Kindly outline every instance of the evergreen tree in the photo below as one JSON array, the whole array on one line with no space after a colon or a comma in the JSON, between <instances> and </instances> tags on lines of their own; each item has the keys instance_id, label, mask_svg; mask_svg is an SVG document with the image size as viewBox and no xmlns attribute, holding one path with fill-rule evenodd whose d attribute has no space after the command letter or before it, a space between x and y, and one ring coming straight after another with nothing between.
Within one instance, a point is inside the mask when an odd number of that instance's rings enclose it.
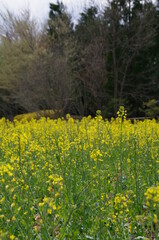
<instances>
[{"instance_id":1,"label":"evergreen tree","mask_svg":"<svg viewBox=\"0 0 159 240\"><path fill-rule=\"evenodd\" d=\"M152 70L152 66L146 69L151 60L149 52L153 45L154 36L155 36L153 27L155 19L155 15L154 8L152 3L141 3L141 1L125 1L117 0L111 2L109 6L105 10L104 16L107 29L108 27L109 49L107 66L108 72L108 86L113 94L110 98L114 107L114 114L115 114L120 104L124 104L130 107L131 114L140 114L136 110L141 106L143 101L147 94L146 90L150 84L148 75L147 74L151 74ZM147 76L147 80L145 81L146 74Z\"/></svg>"}]
</instances>

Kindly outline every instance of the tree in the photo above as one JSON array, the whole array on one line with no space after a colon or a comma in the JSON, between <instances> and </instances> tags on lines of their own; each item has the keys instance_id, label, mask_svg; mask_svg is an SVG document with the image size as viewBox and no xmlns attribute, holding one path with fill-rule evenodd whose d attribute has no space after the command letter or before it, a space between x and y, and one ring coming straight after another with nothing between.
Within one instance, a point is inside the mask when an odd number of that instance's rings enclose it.
<instances>
[{"instance_id":1,"label":"tree","mask_svg":"<svg viewBox=\"0 0 159 240\"><path fill-rule=\"evenodd\" d=\"M1 100L6 112L8 112L12 115L22 111L27 112L37 111L43 109L59 109L65 112L65 109L69 109L69 103L72 99L73 85L70 61L74 42L71 38L72 25L69 17L63 10L60 15L57 14L55 18L49 19L47 27L45 24L44 29L39 30L39 29L35 21L30 18L29 11L24 11L20 16L15 16L8 11L4 14L1 14L1 17L4 22L1 27L1 40L0 51L2 67L0 73L0 84L3 94L2 100ZM6 107L9 103L11 106L8 111L7 111ZM47 29L52 29L50 33ZM11 107L13 112L9 112Z\"/></svg>"},{"instance_id":2,"label":"tree","mask_svg":"<svg viewBox=\"0 0 159 240\"><path fill-rule=\"evenodd\" d=\"M71 18L67 12L63 4L59 2L56 4L50 4L50 10L48 24L48 54L52 63L50 66L50 70L52 73L52 78L50 81L52 92L51 94L55 96L57 105L56 107L64 112L68 111L72 111L72 104L75 100L75 88L76 88L73 74L74 56L74 50L76 43L74 38L73 29L73 25L71 21Z\"/></svg>"},{"instance_id":3,"label":"tree","mask_svg":"<svg viewBox=\"0 0 159 240\"><path fill-rule=\"evenodd\" d=\"M78 62L77 71L80 75L77 75L77 80L79 84L79 88L78 90L80 93L79 97L80 107L80 114L85 115L91 114L94 115L97 109L102 109L104 103L107 96L104 91L104 85L107 80L106 76L105 59L105 54L104 54L106 46L106 42L104 38L105 32L102 26L101 17L98 11L98 8L94 6L90 6L89 8L84 10L81 14L78 24L76 27L76 32L75 32L77 40L78 46L77 54L78 58Z\"/></svg>"},{"instance_id":4,"label":"tree","mask_svg":"<svg viewBox=\"0 0 159 240\"><path fill-rule=\"evenodd\" d=\"M20 105L19 95L17 91L17 87L20 83L22 78L27 75L28 67L33 60L35 51L36 51L38 45L39 33L37 25L35 20L31 20L29 11L27 10L23 11L19 16L16 16L10 12L6 10L7 11L0 14L1 21L0 30L0 37L1 41L0 48L1 63L0 78L1 99L3 103L3 107L2 110L1 115L7 113L11 115L15 112L23 109L23 106Z\"/></svg>"},{"instance_id":5,"label":"tree","mask_svg":"<svg viewBox=\"0 0 159 240\"><path fill-rule=\"evenodd\" d=\"M62 3L50 4L50 12L48 17L48 21L43 28L38 26L35 20L31 19L29 11L23 11L20 15L16 16L8 11L0 13L0 60L0 103L1 109L0 115L13 115L22 112L37 111L43 109L55 109L60 110L64 113L68 112L80 115L95 115L96 109L101 109L105 117L109 117L116 114L118 107L124 104L131 115L136 116L144 113L140 111L144 103L148 102L154 99L158 100L159 88L158 82L159 73L158 69L159 63L159 33L159 22L158 5L155 6L151 1L129 0L110 0L102 13L95 4L90 6L81 13L80 18L76 26L74 27L70 16Z\"/></svg>"},{"instance_id":6,"label":"tree","mask_svg":"<svg viewBox=\"0 0 159 240\"><path fill-rule=\"evenodd\" d=\"M115 1L110 1L108 6L106 7L104 15L104 19L106 26L108 30L109 46L109 51L108 58L109 62L107 66L108 72L109 77L108 86L113 88L114 96L113 95L114 103L114 114L116 113L119 106L120 105L126 102L128 105L135 104L140 101L140 105L141 103L140 94L141 88L146 90L147 86L144 79L145 73L147 76L148 69L146 69L139 59L144 59L147 65L150 60L149 56L144 54L150 50L154 43L154 38L155 36L153 27L155 19L155 10L153 4L148 2L141 3L141 1L126 1L117 0ZM141 77L142 74L142 79L139 80L139 76ZM140 89L139 91L137 90L138 86ZM143 95L147 93L143 91ZM152 67L149 72L152 71ZM147 79L148 82L151 79ZM137 99L136 103L134 100Z\"/></svg>"}]
</instances>

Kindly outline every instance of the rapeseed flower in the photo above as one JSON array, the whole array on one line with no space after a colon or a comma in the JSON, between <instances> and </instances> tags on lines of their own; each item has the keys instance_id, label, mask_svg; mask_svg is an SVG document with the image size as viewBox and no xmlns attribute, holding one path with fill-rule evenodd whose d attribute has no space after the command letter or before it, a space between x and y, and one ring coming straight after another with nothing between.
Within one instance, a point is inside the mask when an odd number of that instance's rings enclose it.
<instances>
[{"instance_id":1,"label":"rapeseed flower","mask_svg":"<svg viewBox=\"0 0 159 240\"><path fill-rule=\"evenodd\" d=\"M37 121L33 119L28 122L27 120L19 122L17 121L11 122L0 119L0 151L1 155L0 168L0 185L1 189L0 198L0 223L4 232L8 238L13 235L13 239L22 238L25 232L29 233L30 238L37 237L45 238L44 233L47 233L48 237L53 238L62 237L66 234L68 239L78 239L80 235L83 239L87 236L93 239L93 236L102 236L105 240L109 236L113 238L122 239L124 235L126 240L132 237L137 238L139 233L145 237L154 236L155 230L158 226L159 212L159 191L158 182L159 154L158 150L159 142L158 138L159 134L159 125L155 120L136 121L132 124L129 120L126 120L126 111L122 106L118 113L118 118L110 121L103 119L99 111L95 118L85 117L80 121L72 119L69 114L66 119L51 120L43 118Z\"/></svg>"}]
</instances>

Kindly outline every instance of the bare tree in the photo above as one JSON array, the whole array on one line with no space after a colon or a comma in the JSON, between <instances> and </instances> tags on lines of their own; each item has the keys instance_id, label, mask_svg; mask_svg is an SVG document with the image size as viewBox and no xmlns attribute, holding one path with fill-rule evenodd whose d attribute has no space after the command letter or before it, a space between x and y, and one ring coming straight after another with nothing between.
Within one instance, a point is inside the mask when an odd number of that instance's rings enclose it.
<instances>
[{"instance_id":1,"label":"bare tree","mask_svg":"<svg viewBox=\"0 0 159 240\"><path fill-rule=\"evenodd\" d=\"M72 53L73 43L70 38L69 34L70 30L69 25L64 21L67 17L65 13L65 18L57 18L54 24L56 25L56 34L54 34L50 37L47 30L48 25L45 25L43 29L38 26L35 20L31 19L29 11L25 10L18 17L8 11L1 15L2 24L0 27L1 39L0 54L2 57L2 67L0 71L0 87L9 90L8 100L18 106L25 111L37 111L40 109L59 109L63 111L67 108L72 97L72 89L73 85L70 67L70 58ZM58 34L58 39L56 38Z\"/></svg>"}]
</instances>

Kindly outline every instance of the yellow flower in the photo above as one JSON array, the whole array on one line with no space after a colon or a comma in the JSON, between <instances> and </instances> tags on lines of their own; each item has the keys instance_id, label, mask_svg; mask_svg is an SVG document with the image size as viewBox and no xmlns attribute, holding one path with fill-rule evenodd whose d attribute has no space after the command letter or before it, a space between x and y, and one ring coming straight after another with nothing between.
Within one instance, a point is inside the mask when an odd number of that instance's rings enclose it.
<instances>
[{"instance_id":1,"label":"yellow flower","mask_svg":"<svg viewBox=\"0 0 159 240\"><path fill-rule=\"evenodd\" d=\"M10 239L13 240L15 239L15 236L14 235L10 235Z\"/></svg>"},{"instance_id":2,"label":"yellow flower","mask_svg":"<svg viewBox=\"0 0 159 240\"><path fill-rule=\"evenodd\" d=\"M31 207L30 209L31 213L33 211L33 207Z\"/></svg>"},{"instance_id":3,"label":"yellow flower","mask_svg":"<svg viewBox=\"0 0 159 240\"><path fill-rule=\"evenodd\" d=\"M15 205L14 201L11 205L11 207L12 209Z\"/></svg>"},{"instance_id":4,"label":"yellow flower","mask_svg":"<svg viewBox=\"0 0 159 240\"><path fill-rule=\"evenodd\" d=\"M41 202L43 203L39 203L39 207L40 207L44 206L45 202Z\"/></svg>"},{"instance_id":5,"label":"yellow flower","mask_svg":"<svg viewBox=\"0 0 159 240\"><path fill-rule=\"evenodd\" d=\"M52 207L54 211L55 210L57 209L55 204L54 203Z\"/></svg>"},{"instance_id":6,"label":"yellow flower","mask_svg":"<svg viewBox=\"0 0 159 240\"><path fill-rule=\"evenodd\" d=\"M50 187L52 186L48 187L48 191L51 192L52 191L52 187Z\"/></svg>"},{"instance_id":7,"label":"yellow flower","mask_svg":"<svg viewBox=\"0 0 159 240\"><path fill-rule=\"evenodd\" d=\"M12 221L15 221L16 219L14 215L12 218Z\"/></svg>"},{"instance_id":8,"label":"yellow flower","mask_svg":"<svg viewBox=\"0 0 159 240\"><path fill-rule=\"evenodd\" d=\"M0 200L0 204L4 202L5 201L5 197L2 197Z\"/></svg>"},{"instance_id":9,"label":"yellow flower","mask_svg":"<svg viewBox=\"0 0 159 240\"><path fill-rule=\"evenodd\" d=\"M153 216L153 221L156 225L158 221L157 216L155 213Z\"/></svg>"},{"instance_id":10,"label":"yellow flower","mask_svg":"<svg viewBox=\"0 0 159 240\"><path fill-rule=\"evenodd\" d=\"M150 206L150 205L149 201L146 201L146 204L149 208Z\"/></svg>"},{"instance_id":11,"label":"yellow flower","mask_svg":"<svg viewBox=\"0 0 159 240\"><path fill-rule=\"evenodd\" d=\"M48 208L50 209L47 209L47 213L50 214L52 213L52 209Z\"/></svg>"},{"instance_id":12,"label":"yellow flower","mask_svg":"<svg viewBox=\"0 0 159 240\"><path fill-rule=\"evenodd\" d=\"M14 201L16 198L16 194L14 194L13 197Z\"/></svg>"},{"instance_id":13,"label":"yellow flower","mask_svg":"<svg viewBox=\"0 0 159 240\"><path fill-rule=\"evenodd\" d=\"M13 177L12 182L15 182L15 178L14 179Z\"/></svg>"},{"instance_id":14,"label":"yellow flower","mask_svg":"<svg viewBox=\"0 0 159 240\"><path fill-rule=\"evenodd\" d=\"M14 188L11 188L10 191L12 194L14 190Z\"/></svg>"},{"instance_id":15,"label":"yellow flower","mask_svg":"<svg viewBox=\"0 0 159 240\"><path fill-rule=\"evenodd\" d=\"M21 209L21 205L18 209L19 212Z\"/></svg>"},{"instance_id":16,"label":"yellow flower","mask_svg":"<svg viewBox=\"0 0 159 240\"><path fill-rule=\"evenodd\" d=\"M48 199L47 197L44 197L43 202L46 203L47 203Z\"/></svg>"},{"instance_id":17,"label":"yellow flower","mask_svg":"<svg viewBox=\"0 0 159 240\"><path fill-rule=\"evenodd\" d=\"M55 198L59 196L59 193L56 193L55 196Z\"/></svg>"}]
</instances>

